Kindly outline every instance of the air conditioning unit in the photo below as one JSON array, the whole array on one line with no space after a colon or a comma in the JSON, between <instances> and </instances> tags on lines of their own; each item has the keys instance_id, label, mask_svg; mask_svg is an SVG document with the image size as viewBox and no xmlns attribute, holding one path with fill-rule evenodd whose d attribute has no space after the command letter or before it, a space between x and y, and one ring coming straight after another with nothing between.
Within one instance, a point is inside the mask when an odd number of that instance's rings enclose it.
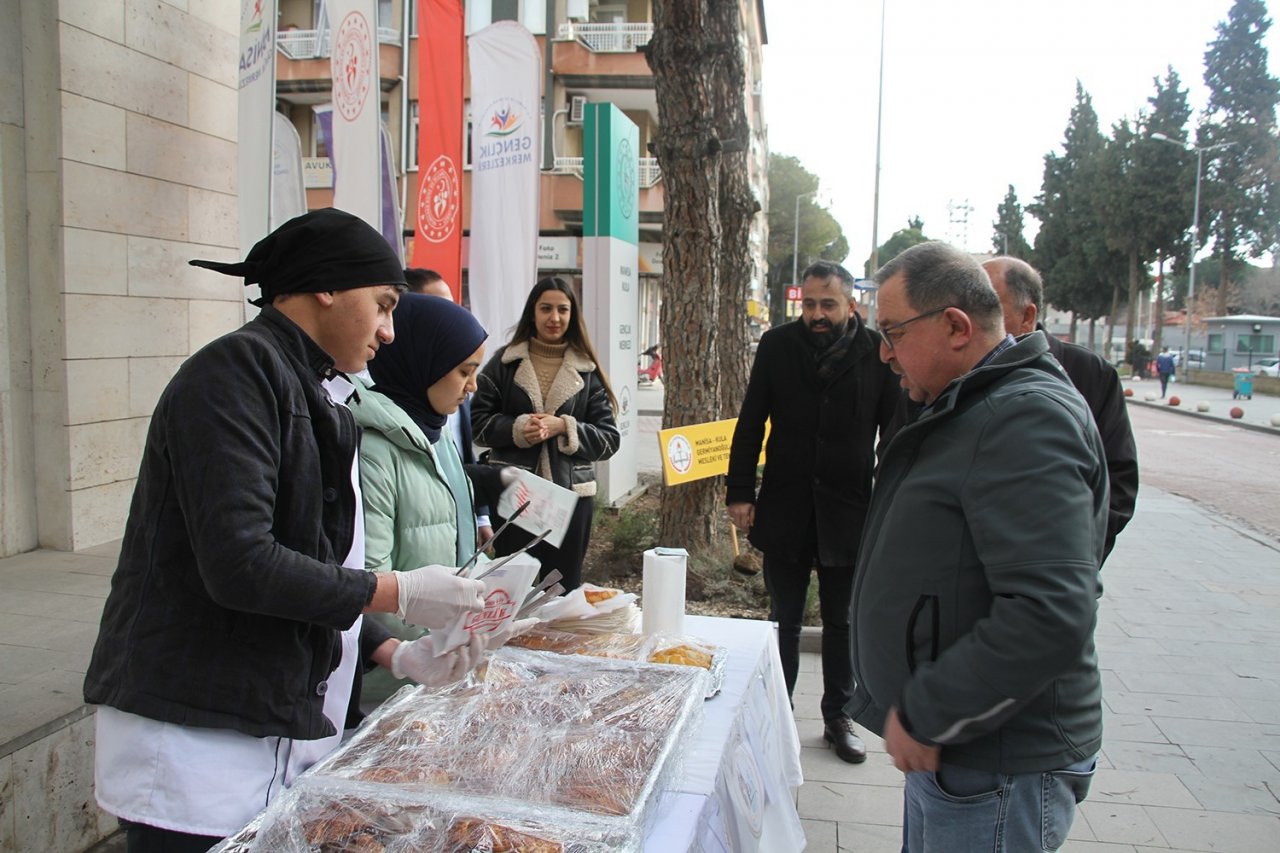
<instances>
[{"instance_id":1,"label":"air conditioning unit","mask_svg":"<svg viewBox=\"0 0 1280 853\"><path fill-rule=\"evenodd\" d=\"M587 102L586 96L578 95L573 95L570 100L568 124L580 124L584 121L585 109Z\"/></svg>"}]
</instances>

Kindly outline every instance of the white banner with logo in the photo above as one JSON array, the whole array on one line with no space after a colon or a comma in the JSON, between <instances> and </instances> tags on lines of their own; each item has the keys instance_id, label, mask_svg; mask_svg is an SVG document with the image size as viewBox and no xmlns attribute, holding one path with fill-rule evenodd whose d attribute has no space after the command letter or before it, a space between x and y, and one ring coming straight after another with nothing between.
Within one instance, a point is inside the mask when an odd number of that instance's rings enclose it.
<instances>
[{"instance_id":1,"label":"white banner with logo","mask_svg":"<svg viewBox=\"0 0 1280 853\"><path fill-rule=\"evenodd\" d=\"M242 0L238 103L239 237L241 257L268 233L271 202L274 103L275 99L275 25L277 17L275 0ZM251 300L260 294L255 284L247 289L246 298ZM245 302L246 319L257 310Z\"/></svg>"},{"instance_id":2,"label":"white banner with logo","mask_svg":"<svg viewBox=\"0 0 1280 853\"><path fill-rule=\"evenodd\" d=\"M488 331L494 347L509 340L527 295L536 282L540 159L539 86L541 63L538 45L528 30L516 22L504 21L487 27L469 38L472 117L472 181L469 253L469 288L471 310Z\"/></svg>"},{"instance_id":3,"label":"white banner with logo","mask_svg":"<svg viewBox=\"0 0 1280 853\"><path fill-rule=\"evenodd\" d=\"M380 170L380 95L376 30L376 0L328 0L328 13L331 33L332 127L334 174L334 206L359 217L381 232L382 220Z\"/></svg>"}]
</instances>

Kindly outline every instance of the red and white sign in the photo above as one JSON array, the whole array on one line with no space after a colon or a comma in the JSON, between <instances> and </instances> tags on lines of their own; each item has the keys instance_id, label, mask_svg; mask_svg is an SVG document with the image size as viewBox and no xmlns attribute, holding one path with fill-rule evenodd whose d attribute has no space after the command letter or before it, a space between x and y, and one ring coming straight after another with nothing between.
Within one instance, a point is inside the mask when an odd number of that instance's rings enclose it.
<instances>
[{"instance_id":1,"label":"red and white sign","mask_svg":"<svg viewBox=\"0 0 1280 853\"><path fill-rule=\"evenodd\" d=\"M333 96L335 104L342 117L348 121L355 121L365 106L371 85L371 76L373 41L367 17L361 11L352 11L346 15L337 29L331 59L331 70L333 77Z\"/></svg>"},{"instance_id":2,"label":"red and white sign","mask_svg":"<svg viewBox=\"0 0 1280 853\"><path fill-rule=\"evenodd\" d=\"M802 300L802 287L798 286L786 286L786 301L795 301L797 302Z\"/></svg>"},{"instance_id":3,"label":"red and white sign","mask_svg":"<svg viewBox=\"0 0 1280 853\"><path fill-rule=\"evenodd\" d=\"M377 107L378 54L374 40L376 8L375 0L330 0L327 7L330 20L334 22L331 73L333 82L332 151L334 170L334 206L361 218L376 230L382 231L381 186L380 111Z\"/></svg>"},{"instance_id":4,"label":"red and white sign","mask_svg":"<svg viewBox=\"0 0 1280 853\"><path fill-rule=\"evenodd\" d=\"M418 3L419 113L418 158L420 177L415 216L416 232L413 247L413 266L437 270L453 292L456 301L460 301L462 259L462 203L461 182L464 120L463 77L464 21L461 0L413 0Z\"/></svg>"}]
</instances>

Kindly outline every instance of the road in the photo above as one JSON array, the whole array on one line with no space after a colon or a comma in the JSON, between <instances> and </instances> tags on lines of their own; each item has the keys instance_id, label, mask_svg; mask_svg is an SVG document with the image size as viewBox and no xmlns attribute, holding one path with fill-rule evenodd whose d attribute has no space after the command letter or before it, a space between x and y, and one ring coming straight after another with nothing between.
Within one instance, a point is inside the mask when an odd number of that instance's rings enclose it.
<instances>
[{"instance_id":1,"label":"road","mask_svg":"<svg viewBox=\"0 0 1280 853\"><path fill-rule=\"evenodd\" d=\"M1130 405L1129 413L1138 447L1141 484L1153 486L1187 498L1241 522L1276 542L1280 542L1280 436L1255 432L1237 427L1225 422L1204 421L1157 409Z\"/></svg>"}]
</instances>

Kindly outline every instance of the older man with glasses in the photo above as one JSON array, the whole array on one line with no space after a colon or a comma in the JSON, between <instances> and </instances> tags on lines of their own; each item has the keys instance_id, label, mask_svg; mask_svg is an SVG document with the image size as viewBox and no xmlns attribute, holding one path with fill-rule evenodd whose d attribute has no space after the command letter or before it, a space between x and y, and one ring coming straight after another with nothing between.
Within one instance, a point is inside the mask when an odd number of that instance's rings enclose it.
<instances>
[{"instance_id":1,"label":"older man with glasses","mask_svg":"<svg viewBox=\"0 0 1280 853\"><path fill-rule=\"evenodd\" d=\"M1107 473L1101 439L1086 405L1051 355L1041 331L1016 339L1005 333L1001 303L983 269L967 254L939 242L911 247L879 270L880 355L922 411L884 449L856 567L852 610L855 695L847 707L852 719L883 735L886 750L906 776L903 849L912 853L958 853L1001 850L1057 850L1064 842L1078 802L1086 796L1101 742L1101 687L1093 639L1108 507Z\"/></svg>"}]
</instances>

